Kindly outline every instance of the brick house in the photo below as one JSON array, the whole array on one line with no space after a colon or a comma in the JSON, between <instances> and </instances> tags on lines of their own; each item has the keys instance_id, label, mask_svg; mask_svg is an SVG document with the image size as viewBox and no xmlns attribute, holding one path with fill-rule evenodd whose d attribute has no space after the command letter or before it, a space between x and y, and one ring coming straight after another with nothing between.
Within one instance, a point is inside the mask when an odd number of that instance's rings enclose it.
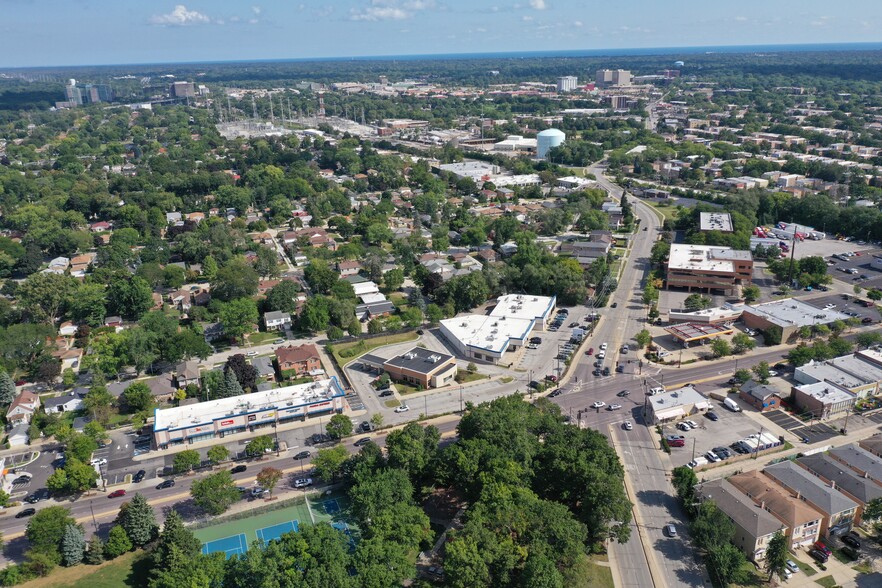
<instances>
[{"instance_id":1,"label":"brick house","mask_svg":"<svg viewBox=\"0 0 882 588\"><path fill-rule=\"evenodd\" d=\"M321 360L317 347L312 344L306 344L299 346L293 346L277 348L275 352L279 370L284 378L298 377L312 373L322 369Z\"/></svg>"}]
</instances>

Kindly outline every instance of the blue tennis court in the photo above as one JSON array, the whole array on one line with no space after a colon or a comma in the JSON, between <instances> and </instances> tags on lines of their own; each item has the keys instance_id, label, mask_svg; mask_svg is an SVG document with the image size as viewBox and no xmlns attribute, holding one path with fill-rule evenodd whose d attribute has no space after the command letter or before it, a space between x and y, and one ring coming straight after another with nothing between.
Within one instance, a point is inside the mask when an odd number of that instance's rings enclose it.
<instances>
[{"instance_id":1,"label":"blue tennis court","mask_svg":"<svg viewBox=\"0 0 882 588\"><path fill-rule=\"evenodd\" d=\"M247 550L247 542L245 534L239 534L208 542L203 545L202 554L208 554L218 552L224 552L228 558L238 554L244 554Z\"/></svg>"},{"instance_id":2,"label":"blue tennis court","mask_svg":"<svg viewBox=\"0 0 882 588\"><path fill-rule=\"evenodd\" d=\"M325 511L328 515L332 515L337 514L341 512L341 508L339 504L336 499L331 499L323 502L323 507Z\"/></svg>"},{"instance_id":3,"label":"blue tennis court","mask_svg":"<svg viewBox=\"0 0 882 588\"><path fill-rule=\"evenodd\" d=\"M273 540L280 538L283 534L291 532L299 532L299 524L297 520L294 520L255 530L255 533L258 539L264 543L268 543Z\"/></svg>"}]
</instances>

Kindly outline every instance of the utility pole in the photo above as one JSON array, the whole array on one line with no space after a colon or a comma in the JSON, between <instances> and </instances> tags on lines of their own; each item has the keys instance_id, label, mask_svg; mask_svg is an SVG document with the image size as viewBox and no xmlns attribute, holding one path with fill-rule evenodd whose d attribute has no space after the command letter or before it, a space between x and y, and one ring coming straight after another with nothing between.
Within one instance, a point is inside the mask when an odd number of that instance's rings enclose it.
<instances>
[{"instance_id":1,"label":"utility pole","mask_svg":"<svg viewBox=\"0 0 882 588\"><path fill-rule=\"evenodd\" d=\"M460 407L460 412L462 415L463 411L463 389L461 384L459 387Z\"/></svg>"}]
</instances>

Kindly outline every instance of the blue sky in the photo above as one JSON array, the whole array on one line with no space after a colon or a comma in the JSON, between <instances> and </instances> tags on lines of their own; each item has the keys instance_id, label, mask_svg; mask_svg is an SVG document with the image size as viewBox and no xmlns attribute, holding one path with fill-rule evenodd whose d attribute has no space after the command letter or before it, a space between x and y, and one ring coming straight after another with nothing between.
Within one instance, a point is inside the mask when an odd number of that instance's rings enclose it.
<instances>
[{"instance_id":1,"label":"blue sky","mask_svg":"<svg viewBox=\"0 0 882 588\"><path fill-rule=\"evenodd\" d=\"M859 42L882 42L882 0L741 0L733 3L716 0L140 0L0 0L0 66L69 65L381 55L728 45Z\"/></svg>"}]
</instances>

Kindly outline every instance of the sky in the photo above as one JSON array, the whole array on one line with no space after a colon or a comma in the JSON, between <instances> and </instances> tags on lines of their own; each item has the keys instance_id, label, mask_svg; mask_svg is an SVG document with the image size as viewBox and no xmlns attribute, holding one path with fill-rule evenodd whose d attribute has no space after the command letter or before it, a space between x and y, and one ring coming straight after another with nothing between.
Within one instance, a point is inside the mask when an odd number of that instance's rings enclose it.
<instances>
[{"instance_id":1,"label":"sky","mask_svg":"<svg viewBox=\"0 0 882 588\"><path fill-rule=\"evenodd\" d=\"M269 59L461 53L820 43L882 42L882 1L878 0L658 0L75 0L0 0L0 67L17 67Z\"/></svg>"}]
</instances>

